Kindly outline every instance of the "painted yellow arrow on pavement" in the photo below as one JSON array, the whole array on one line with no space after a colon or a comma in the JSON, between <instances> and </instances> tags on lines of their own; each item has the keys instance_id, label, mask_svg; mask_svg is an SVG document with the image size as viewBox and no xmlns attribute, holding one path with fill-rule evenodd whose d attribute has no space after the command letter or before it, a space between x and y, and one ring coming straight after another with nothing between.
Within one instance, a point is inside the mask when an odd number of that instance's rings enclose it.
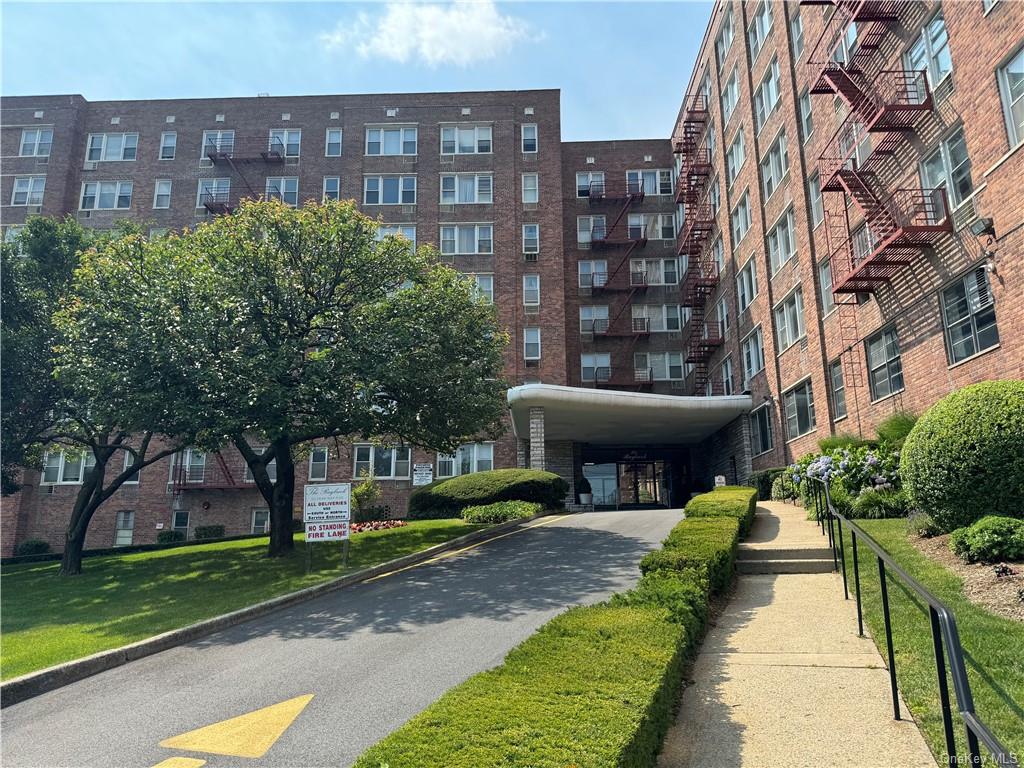
<instances>
[{"instance_id":1,"label":"painted yellow arrow on pavement","mask_svg":"<svg viewBox=\"0 0 1024 768\"><path fill-rule=\"evenodd\" d=\"M303 710L314 696L310 694L297 697L239 716L210 725L161 741L159 746L187 751L250 758L260 758L267 752ZM198 768L204 761L169 763L165 761L160 764L161 768Z\"/></svg>"}]
</instances>

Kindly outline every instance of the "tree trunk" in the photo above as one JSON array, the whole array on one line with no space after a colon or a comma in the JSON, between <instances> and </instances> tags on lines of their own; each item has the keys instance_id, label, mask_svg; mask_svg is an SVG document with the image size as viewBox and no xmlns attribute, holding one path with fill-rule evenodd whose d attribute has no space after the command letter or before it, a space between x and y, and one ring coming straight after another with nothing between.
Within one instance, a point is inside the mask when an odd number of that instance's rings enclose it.
<instances>
[{"instance_id":1,"label":"tree trunk","mask_svg":"<svg viewBox=\"0 0 1024 768\"><path fill-rule=\"evenodd\" d=\"M89 525L93 516L104 500L100 492L105 467L98 463L85 479L77 495L65 537L65 544L59 574L63 576L73 576L80 575L82 571L82 554Z\"/></svg>"},{"instance_id":2,"label":"tree trunk","mask_svg":"<svg viewBox=\"0 0 1024 768\"><path fill-rule=\"evenodd\" d=\"M270 504L270 528L269 557L287 556L294 550L293 507L295 480L295 467L292 459L290 442L285 438L280 438L273 443L276 462L277 478L274 484Z\"/></svg>"}]
</instances>

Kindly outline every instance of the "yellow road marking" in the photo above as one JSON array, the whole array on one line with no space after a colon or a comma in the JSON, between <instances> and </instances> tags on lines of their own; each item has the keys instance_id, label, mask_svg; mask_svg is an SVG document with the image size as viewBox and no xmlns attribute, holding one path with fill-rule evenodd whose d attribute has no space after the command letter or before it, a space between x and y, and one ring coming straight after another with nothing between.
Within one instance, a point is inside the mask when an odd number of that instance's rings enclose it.
<instances>
[{"instance_id":1,"label":"yellow road marking","mask_svg":"<svg viewBox=\"0 0 1024 768\"><path fill-rule=\"evenodd\" d=\"M506 533L469 545L463 548L442 553L435 557L397 569L367 579L362 583L367 583L425 565L433 563L462 553L511 535L527 530L556 522L570 515L551 516L531 525L522 526Z\"/></svg>"},{"instance_id":2,"label":"yellow road marking","mask_svg":"<svg viewBox=\"0 0 1024 768\"><path fill-rule=\"evenodd\" d=\"M200 768L207 763L205 760L193 758L181 757L171 757L157 764L152 768Z\"/></svg>"},{"instance_id":3,"label":"yellow road marking","mask_svg":"<svg viewBox=\"0 0 1024 768\"><path fill-rule=\"evenodd\" d=\"M161 747L205 753L251 758L260 758L267 752L301 712L314 696L310 694L293 698L249 713L200 728L160 742ZM171 766L169 768L198 768L204 761L187 765Z\"/></svg>"}]
</instances>

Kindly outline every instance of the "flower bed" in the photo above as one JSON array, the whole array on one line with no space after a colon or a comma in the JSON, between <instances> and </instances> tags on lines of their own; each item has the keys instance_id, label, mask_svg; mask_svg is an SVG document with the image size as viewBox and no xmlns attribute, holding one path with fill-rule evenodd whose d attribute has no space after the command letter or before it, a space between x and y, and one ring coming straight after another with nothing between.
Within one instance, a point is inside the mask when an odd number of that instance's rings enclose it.
<instances>
[{"instance_id":1,"label":"flower bed","mask_svg":"<svg viewBox=\"0 0 1024 768\"><path fill-rule=\"evenodd\" d=\"M403 527L407 525L407 522L403 520L380 520L374 521L351 523L350 532L354 534L370 531L377 531Z\"/></svg>"}]
</instances>

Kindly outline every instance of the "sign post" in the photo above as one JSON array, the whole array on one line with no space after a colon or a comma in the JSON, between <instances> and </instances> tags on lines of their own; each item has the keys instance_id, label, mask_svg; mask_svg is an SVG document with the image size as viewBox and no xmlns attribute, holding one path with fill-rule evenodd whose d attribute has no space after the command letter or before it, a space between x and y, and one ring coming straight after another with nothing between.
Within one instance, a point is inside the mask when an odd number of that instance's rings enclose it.
<instances>
[{"instance_id":1,"label":"sign post","mask_svg":"<svg viewBox=\"0 0 1024 768\"><path fill-rule=\"evenodd\" d=\"M323 541L343 541L343 568L347 565L350 531L351 507L351 483L346 483L306 485L304 489L303 518L307 551L307 573L311 572L311 543Z\"/></svg>"}]
</instances>

